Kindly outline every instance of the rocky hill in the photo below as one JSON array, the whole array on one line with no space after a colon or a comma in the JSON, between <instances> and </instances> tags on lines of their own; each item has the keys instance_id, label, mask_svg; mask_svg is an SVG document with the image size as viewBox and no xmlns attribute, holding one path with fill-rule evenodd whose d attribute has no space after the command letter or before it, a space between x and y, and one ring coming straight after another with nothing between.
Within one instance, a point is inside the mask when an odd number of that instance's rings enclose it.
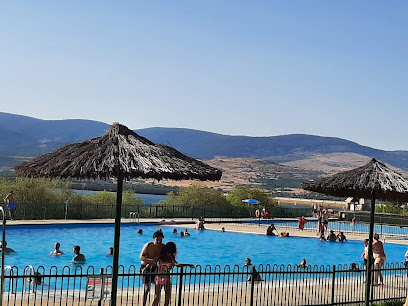
<instances>
[{"instance_id":1,"label":"rocky hill","mask_svg":"<svg viewBox=\"0 0 408 306\"><path fill-rule=\"evenodd\" d=\"M207 159L207 162L224 170L222 183L214 183L214 188L221 184L226 187L241 183L259 183L271 186L286 184L293 186L302 181L363 165L371 157L375 157L397 168L402 168L400 172L408 171L408 151L385 151L363 146L350 141L338 138L296 134L288 135L264 137L232 136L181 128L166 128L155 127L135 131L139 134L148 138L154 142L173 146L187 155L202 159ZM0 169L8 170L17 163L43 153L49 152L65 144L84 140L102 135L108 128L108 124L87 120L42 120L29 117L4 113L0 113Z\"/></svg>"}]
</instances>

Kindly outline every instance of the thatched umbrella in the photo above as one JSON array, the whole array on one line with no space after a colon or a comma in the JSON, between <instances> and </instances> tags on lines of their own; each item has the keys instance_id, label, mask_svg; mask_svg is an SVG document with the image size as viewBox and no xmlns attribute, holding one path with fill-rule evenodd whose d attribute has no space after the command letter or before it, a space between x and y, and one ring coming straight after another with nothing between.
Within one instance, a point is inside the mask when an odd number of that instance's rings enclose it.
<instances>
[{"instance_id":1,"label":"thatched umbrella","mask_svg":"<svg viewBox=\"0 0 408 306\"><path fill-rule=\"evenodd\" d=\"M187 156L171 147L154 143L132 131L123 125L115 123L109 129L105 135L78 143L66 145L50 153L37 157L30 161L19 164L15 168L17 175L21 177L73 178L86 179L102 179L117 178L117 192L115 226L112 286L112 305L116 305L119 253L119 247L121 212L123 180L134 178L153 178L158 180L165 179L182 180L187 179L210 180L219 180L222 174L220 170L209 166L202 162Z\"/></svg>"},{"instance_id":2,"label":"thatched umbrella","mask_svg":"<svg viewBox=\"0 0 408 306\"><path fill-rule=\"evenodd\" d=\"M383 163L373 158L369 163L364 166L352 170L339 173L334 175L314 182L302 184L302 188L306 190L313 191L329 195L341 197L354 197L371 199L370 225L369 240L369 254L372 254L372 246L374 227L375 199L386 200L390 200L398 202L403 202L408 201L408 180L388 167ZM372 257L369 256L367 267L366 280L366 305L369 305Z\"/></svg>"}]
</instances>

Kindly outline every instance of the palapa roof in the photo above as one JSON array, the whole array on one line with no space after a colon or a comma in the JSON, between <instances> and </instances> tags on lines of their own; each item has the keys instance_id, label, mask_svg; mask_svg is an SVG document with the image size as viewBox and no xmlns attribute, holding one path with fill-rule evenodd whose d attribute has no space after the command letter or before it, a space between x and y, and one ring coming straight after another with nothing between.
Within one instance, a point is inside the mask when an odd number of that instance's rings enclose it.
<instances>
[{"instance_id":1,"label":"palapa roof","mask_svg":"<svg viewBox=\"0 0 408 306\"><path fill-rule=\"evenodd\" d=\"M351 196L370 199L374 197L376 199L400 201L398 202L408 201L408 180L398 173L394 171L381 162L373 158L369 163L364 166L348 171L342 172L314 182L306 183L301 184L303 189L340 197L347 197Z\"/></svg>"},{"instance_id":2,"label":"palapa roof","mask_svg":"<svg viewBox=\"0 0 408 306\"><path fill-rule=\"evenodd\" d=\"M222 171L212 167L200 161L185 155L170 146L155 144L149 140L137 134L123 125L115 123L109 129L105 135L78 143L66 145L52 152L15 166L17 176L30 177L69 178L100 178L104 179L121 175L126 179L137 178L171 179L176 180L188 179L209 180L220 180Z\"/></svg>"}]
</instances>

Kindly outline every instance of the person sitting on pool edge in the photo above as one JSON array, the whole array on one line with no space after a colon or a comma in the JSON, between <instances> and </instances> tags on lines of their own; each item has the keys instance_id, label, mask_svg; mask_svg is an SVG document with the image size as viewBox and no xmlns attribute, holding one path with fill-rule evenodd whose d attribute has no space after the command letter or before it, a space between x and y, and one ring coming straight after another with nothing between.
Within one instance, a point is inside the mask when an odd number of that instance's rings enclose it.
<instances>
[{"instance_id":1,"label":"person sitting on pool edge","mask_svg":"<svg viewBox=\"0 0 408 306\"><path fill-rule=\"evenodd\" d=\"M266 231L266 235L271 236L275 236L275 233L272 231L276 231L278 233L276 228L275 227L273 223L269 225Z\"/></svg>"},{"instance_id":2,"label":"person sitting on pool edge","mask_svg":"<svg viewBox=\"0 0 408 306\"><path fill-rule=\"evenodd\" d=\"M326 241L326 239L325 235L324 230L320 233L319 240L322 241Z\"/></svg>"},{"instance_id":3,"label":"person sitting on pool edge","mask_svg":"<svg viewBox=\"0 0 408 306\"><path fill-rule=\"evenodd\" d=\"M54 250L49 253L52 255L64 255L64 254L60 249L60 243L58 242L57 241L54 245Z\"/></svg>"},{"instance_id":4,"label":"person sitting on pool edge","mask_svg":"<svg viewBox=\"0 0 408 306\"><path fill-rule=\"evenodd\" d=\"M137 235L142 235L143 234L143 230L141 229L139 229L137 233Z\"/></svg>"},{"instance_id":5,"label":"person sitting on pool edge","mask_svg":"<svg viewBox=\"0 0 408 306\"><path fill-rule=\"evenodd\" d=\"M6 240L4 244L5 254L16 252L15 251L15 250L11 248L7 247L7 243ZM0 254L2 251L2 243L0 240Z\"/></svg>"},{"instance_id":6,"label":"person sitting on pool edge","mask_svg":"<svg viewBox=\"0 0 408 306\"><path fill-rule=\"evenodd\" d=\"M337 236L337 241L340 242L345 242L347 241L346 237L343 232L340 232Z\"/></svg>"},{"instance_id":7,"label":"person sitting on pool edge","mask_svg":"<svg viewBox=\"0 0 408 306\"><path fill-rule=\"evenodd\" d=\"M80 253L80 246L78 245L74 245L72 249L75 255L72 260L72 262L77 263L85 262L86 260L84 254Z\"/></svg>"},{"instance_id":8,"label":"person sitting on pool edge","mask_svg":"<svg viewBox=\"0 0 408 306\"><path fill-rule=\"evenodd\" d=\"M204 223L205 222L201 220L197 220L199 221L196 221L196 230L205 230Z\"/></svg>"},{"instance_id":9,"label":"person sitting on pool edge","mask_svg":"<svg viewBox=\"0 0 408 306\"><path fill-rule=\"evenodd\" d=\"M337 236L335 234L333 230L330 230L330 232L328 236L327 237L327 241L334 242L337 240Z\"/></svg>"}]
</instances>

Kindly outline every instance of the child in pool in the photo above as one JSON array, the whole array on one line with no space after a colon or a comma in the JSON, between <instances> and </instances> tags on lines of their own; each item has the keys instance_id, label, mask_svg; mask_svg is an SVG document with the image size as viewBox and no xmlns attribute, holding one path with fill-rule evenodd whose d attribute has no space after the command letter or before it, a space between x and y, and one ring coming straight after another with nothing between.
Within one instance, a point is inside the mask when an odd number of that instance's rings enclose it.
<instances>
[{"instance_id":1,"label":"child in pool","mask_svg":"<svg viewBox=\"0 0 408 306\"><path fill-rule=\"evenodd\" d=\"M196 267L191 264L180 264L176 261L177 249L175 242L168 242L163 248L161 252L159 257L158 274L155 279L155 289L156 291L155 298L152 305L155 306L159 305L160 301L160 293L163 286L165 290L165 300L164 305L168 306L170 301L172 285L171 282L171 278L169 273L174 266L184 267L187 266L192 268Z\"/></svg>"}]
</instances>

